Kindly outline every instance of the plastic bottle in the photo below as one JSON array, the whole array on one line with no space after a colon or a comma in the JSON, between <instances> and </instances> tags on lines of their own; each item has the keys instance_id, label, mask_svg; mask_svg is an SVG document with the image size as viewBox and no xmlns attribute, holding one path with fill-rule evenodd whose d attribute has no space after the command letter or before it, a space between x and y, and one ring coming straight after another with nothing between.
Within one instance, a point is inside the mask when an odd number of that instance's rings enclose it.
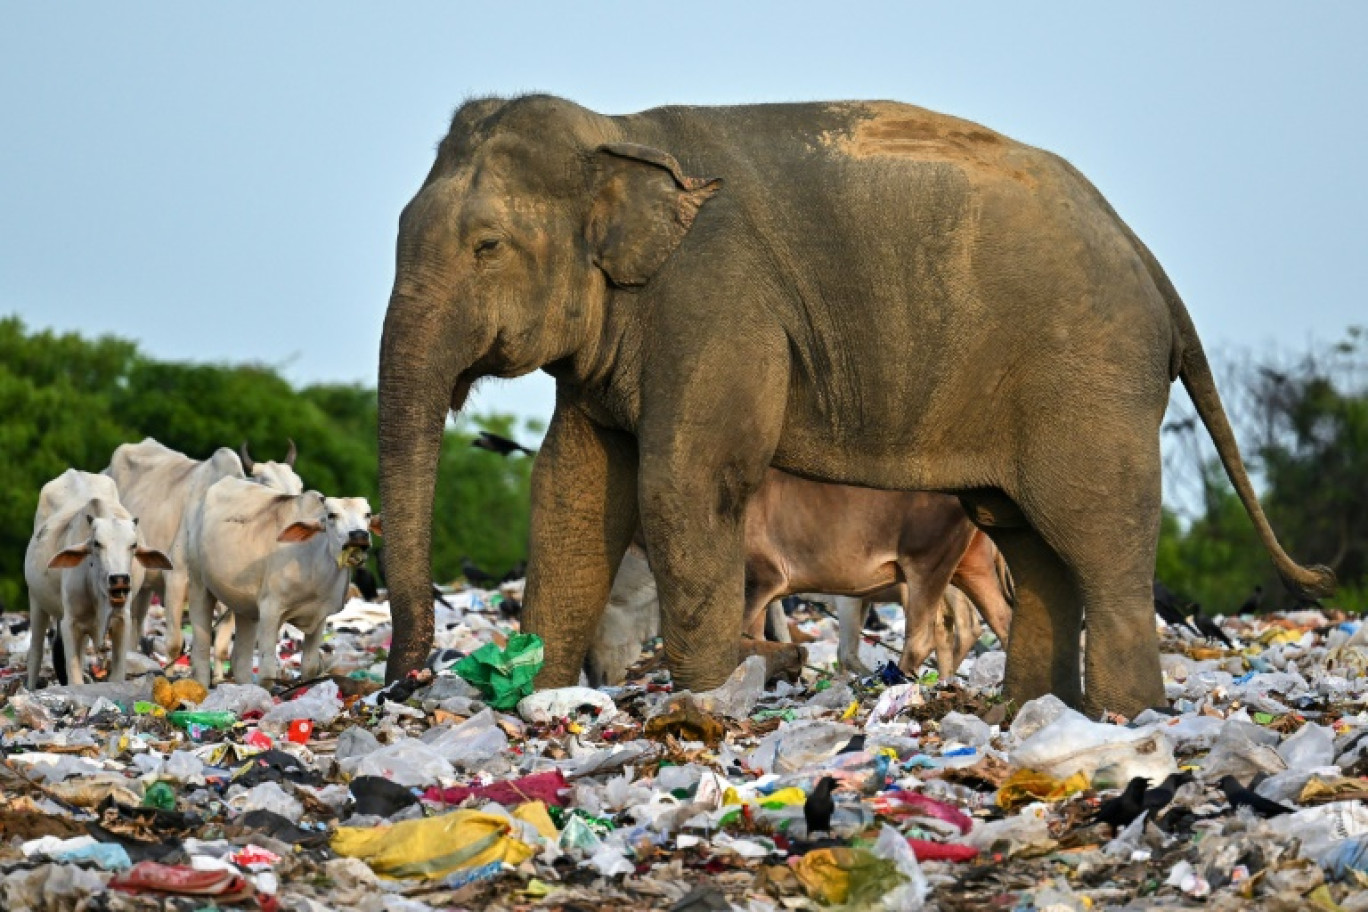
<instances>
[{"instance_id":1,"label":"plastic bottle","mask_svg":"<svg viewBox=\"0 0 1368 912\"><path fill-rule=\"evenodd\" d=\"M213 712L180 711L167 714L173 724L188 730L193 724L202 728L223 729L232 727L237 721L237 716L230 712Z\"/></svg>"}]
</instances>

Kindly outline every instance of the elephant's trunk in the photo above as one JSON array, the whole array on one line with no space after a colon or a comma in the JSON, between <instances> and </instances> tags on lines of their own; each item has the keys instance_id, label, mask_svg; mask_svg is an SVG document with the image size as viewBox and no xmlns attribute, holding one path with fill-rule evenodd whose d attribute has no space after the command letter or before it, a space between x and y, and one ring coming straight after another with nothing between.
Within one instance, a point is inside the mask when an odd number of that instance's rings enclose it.
<instances>
[{"instance_id":1,"label":"elephant's trunk","mask_svg":"<svg viewBox=\"0 0 1368 912\"><path fill-rule=\"evenodd\" d=\"M434 621L431 566L431 525L437 470L447 411L462 407L471 383L462 374L479 352L457 350L462 346L445 343L449 333L436 329L429 303L404 299L396 292L387 313L381 347L378 399L379 477L386 538L384 567L393 621L393 639L385 676L392 682L423 666L432 647Z\"/></svg>"}]
</instances>

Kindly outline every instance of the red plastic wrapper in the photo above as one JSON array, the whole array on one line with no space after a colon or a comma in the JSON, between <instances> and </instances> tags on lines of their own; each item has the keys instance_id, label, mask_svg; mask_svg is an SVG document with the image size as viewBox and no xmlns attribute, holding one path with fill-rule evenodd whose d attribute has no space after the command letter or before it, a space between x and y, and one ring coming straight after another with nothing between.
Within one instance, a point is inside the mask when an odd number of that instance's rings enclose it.
<instances>
[{"instance_id":1,"label":"red plastic wrapper","mask_svg":"<svg viewBox=\"0 0 1368 912\"><path fill-rule=\"evenodd\" d=\"M272 738L258 730L253 732L244 740L248 746L262 750L269 750L273 745Z\"/></svg>"},{"instance_id":2,"label":"red plastic wrapper","mask_svg":"<svg viewBox=\"0 0 1368 912\"><path fill-rule=\"evenodd\" d=\"M488 785L447 788L429 787L423 795L424 800L452 805L458 805L472 796L510 807L529 801L539 800L558 807L566 805L561 793L572 787L558 769L548 772L534 774L518 779L492 783Z\"/></svg>"},{"instance_id":3,"label":"red plastic wrapper","mask_svg":"<svg viewBox=\"0 0 1368 912\"><path fill-rule=\"evenodd\" d=\"M303 745L307 743L311 736L314 724L312 720L304 719L290 721L287 737L288 740L294 743Z\"/></svg>"},{"instance_id":4,"label":"red plastic wrapper","mask_svg":"<svg viewBox=\"0 0 1368 912\"><path fill-rule=\"evenodd\" d=\"M169 866L145 860L111 879L108 884L110 888L132 893L158 893L178 895L209 896L229 902L253 898L255 891L253 885L242 875L222 870L200 871L184 865Z\"/></svg>"},{"instance_id":5,"label":"red plastic wrapper","mask_svg":"<svg viewBox=\"0 0 1368 912\"><path fill-rule=\"evenodd\" d=\"M919 862L932 861L967 862L977 857L979 851L970 845L942 843L908 837L907 841Z\"/></svg>"},{"instance_id":6,"label":"red plastic wrapper","mask_svg":"<svg viewBox=\"0 0 1368 912\"><path fill-rule=\"evenodd\" d=\"M881 793L875 801L875 808L879 813L893 817L903 817L916 815L930 817L947 822L959 829L961 833L968 833L973 825L972 819L955 807L914 792L900 790Z\"/></svg>"},{"instance_id":7,"label":"red plastic wrapper","mask_svg":"<svg viewBox=\"0 0 1368 912\"><path fill-rule=\"evenodd\" d=\"M237 865L254 871L267 869L276 863L280 861L280 856L261 847L250 844L229 856L229 860Z\"/></svg>"}]
</instances>

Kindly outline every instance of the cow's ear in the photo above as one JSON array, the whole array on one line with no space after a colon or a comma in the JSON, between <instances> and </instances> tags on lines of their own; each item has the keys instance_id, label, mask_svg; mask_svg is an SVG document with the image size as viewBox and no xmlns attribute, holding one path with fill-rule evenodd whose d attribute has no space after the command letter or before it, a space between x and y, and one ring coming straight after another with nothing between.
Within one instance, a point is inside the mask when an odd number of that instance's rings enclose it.
<instances>
[{"instance_id":1,"label":"cow's ear","mask_svg":"<svg viewBox=\"0 0 1368 912\"><path fill-rule=\"evenodd\" d=\"M371 517L369 525L369 529L372 534L383 535L382 520L382 516L378 514Z\"/></svg>"},{"instance_id":2,"label":"cow's ear","mask_svg":"<svg viewBox=\"0 0 1368 912\"><path fill-rule=\"evenodd\" d=\"M66 549L56 554L50 561L48 565L48 569L69 569L77 566L90 554L90 548L88 544Z\"/></svg>"},{"instance_id":3,"label":"cow's ear","mask_svg":"<svg viewBox=\"0 0 1368 912\"><path fill-rule=\"evenodd\" d=\"M170 570L174 569L168 557L162 551L151 549L140 548L134 553L137 559L146 569L165 570Z\"/></svg>"},{"instance_id":4,"label":"cow's ear","mask_svg":"<svg viewBox=\"0 0 1368 912\"><path fill-rule=\"evenodd\" d=\"M300 521L292 524L281 531L277 538L277 542L288 542L295 543L307 541L324 529L321 521Z\"/></svg>"}]
</instances>

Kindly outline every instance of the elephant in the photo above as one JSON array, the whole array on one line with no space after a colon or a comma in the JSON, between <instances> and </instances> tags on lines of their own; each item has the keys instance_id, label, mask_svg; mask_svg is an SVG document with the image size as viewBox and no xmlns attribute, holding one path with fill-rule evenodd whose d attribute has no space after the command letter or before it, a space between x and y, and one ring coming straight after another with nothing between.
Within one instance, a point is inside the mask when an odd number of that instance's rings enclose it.
<instances>
[{"instance_id":1,"label":"elephant","mask_svg":"<svg viewBox=\"0 0 1368 912\"><path fill-rule=\"evenodd\" d=\"M745 506L770 466L820 482L953 494L1004 554L1017 585L1004 692L1017 703L1050 692L1085 711L1130 714L1164 702L1151 593L1161 509L1160 426L1173 380L1181 378L1277 571L1298 594L1333 591L1331 571L1297 564L1280 546L1255 496L1189 312L1157 261L1093 186L1064 159L968 121L897 102L784 103L721 107L671 106L611 117L550 95L475 98L457 108L425 181L399 217L395 278L384 320L378 378L380 485L389 536L388 570L395 624L387 675L392 680L423 664L431 644L431 515L443 424L479 380L545 371L556 381L555 409L534 465L524 626L545 641L538 687L574 685L629 540L640 522L659 587L665 657L678 687L701 691L722 684L737 663L744 597L742 531ZM1088 650L1079 641L1086 612Z\"/></svg>"}]
</instances>

